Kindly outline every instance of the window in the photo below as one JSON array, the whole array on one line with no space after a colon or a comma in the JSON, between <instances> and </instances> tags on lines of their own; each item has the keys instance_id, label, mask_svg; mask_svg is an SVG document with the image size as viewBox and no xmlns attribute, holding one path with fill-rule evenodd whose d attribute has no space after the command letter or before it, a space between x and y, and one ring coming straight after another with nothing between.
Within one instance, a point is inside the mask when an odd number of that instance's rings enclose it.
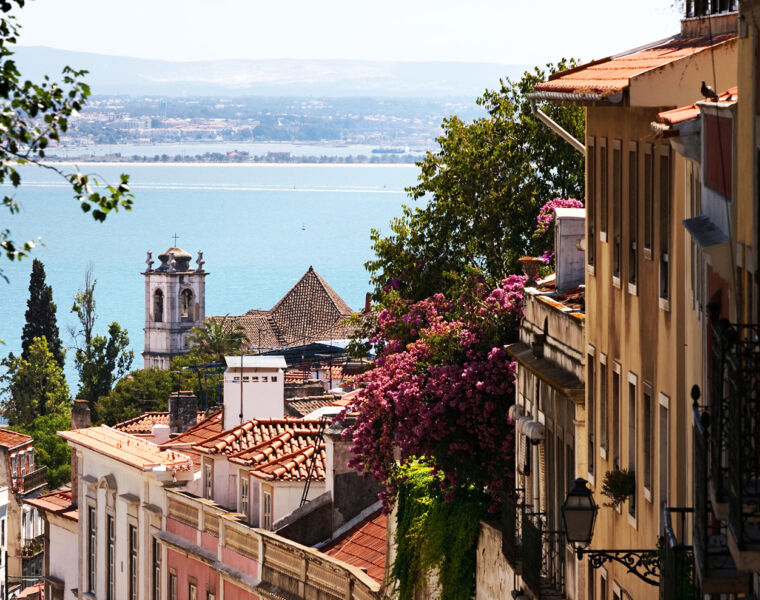
<instances>
[{"instance_id":1,"label":"window","mask_svg":"<svg viewBox=\"0 0 760 600\"><path fill-rule=\"evenodd\" d=\"M89 593L95 593L96 553L97 534L96 515L96 511L94 507L88 507L88 542L87 565L87 588Z\"/></svg>"},{"instance_id":2,"label":"window","mask_svg":"<svg viewBox=\"0 0 760 600\"><path fill-rule=\"evenodd\" d=\"M28 467L27 465L28 472L30 472L34 471L34 448L31 448L27 453Z\"/></svg>"},{"instance_id":3,"label":"window","mask_svg":"<svg viewBox=\"0 0 760 600\"><path fill-rule=\"evenodd\" d=\"M181 293L181 319L186 320L192 321L194 318L193 295L192 291L189 289L184 289Z\"/></svg>"},{"instance_id":4,"label":"window","mask_svg":"<svg viewBox=\"0 0 760 600\"><path fill-rule=\"evenodd\" d=\"M213 465L208 459L204 463L204 497L209 499L213 499Z\"/></svg>"},{"instance_id":5,"label":"window","mask_svg":"<svg viewBox=\"0 0 760 600\"><path fill-rule=\"evenodd\" d=\"M271 376L270 381L273 382L277 382L278 379L277 376Z\"/></svg>"},{"instance_id":6,"label":"window","mask_svg":"<svg viewBox=\"0 0 760 600\"><path fill-rule=\"evenodd\" d=\"M268 382L268 376L262 376L261 379L262 382Z\"/></svg>"},{"instance_id":7,"label":"window","mask_svg":"<svg viewBox=\"0 0 760 600\"><path fill-rule=\"evenodd\" d=\"M643 428L643 483L645 490L645 497L649 493L649 499L651 502L653 464L652 464L654 440L653 432L654 430L654 415L652 403L652 392L651 388L648 384L644 383L643 392L643 416L642 420Z\"/></svg>"},{"instance_id":8,"label":"window","mask_svg":"<svg viewBox=\"0 0 760 600\"><path fill-rule=\"evenodd\" d=\"M17 465L18 459L16 454L11 455L11 471L12 477L17 478L18 476Z\"/></svg>"},{"instance_id":9,"label":"window","mask_svg":"<svg viewBox=\"0 0 760 600\"><path fill-rule=\"evenodd\" d=\"M246 472L240 472L240 505L239 512L243 514L248 518L249 510L249 483L248 476Z\"/></svg>"},{"instance_id":10,"label":"window","mask_svg":"<svg viewBox=\"0 0 760 600\"><path fill-rule=\"evenodd\" d=\"M154 537L152 541L152 600L161 600L160 588L161 578L161 547L158 539Z\"/></svg>"},{"instance_id":11,"label":"window","mask_svg":"<svg viewBox=\"0 0 760 600\"><path fill-rule=\"evenodd\" d=\"M613 163L612 167L613 205L613 277L619 280L621 271L621 231L622 209L622 144L621 140L613 140Z\"/></svg>"},{"instance_id":12,"label":"window","mask_svg":"<svg viewBox=\"0 0 760 600\"><path fill-rule=\"evenodd\" d=\"M607 142L607 138L600 138L599 157L600 183L600 223L599 225L601 241L607 242L608 215L608 163Z\"/></svg>"},{"instance_id":13,"label":"window","mask_svg":"<svg viewBox=\"0 0 760 600\"><path fill-rule=\"evenodd\" d=\"M587 388L588 392L587 401L587 426L588 448L588 474L594 475L595 453L595 374L594 356L591 354L587 354Z\"/></svg>"},{"instance_id":14,"label":"window","mask_svg":"<svg viewBox=\"0 0 760 600\"><path fill-rule=\"evenodd\" d=\"M6 518L3 518L0 522L0 544L4 549L7 544L6 541ZM0 557L3 555L0 553Z\"/></svg>"},{"instance_id":15,"label":"window","mask_svg":"<svg viewBox=\"0 0 760 600\"><path fill-rule=\"evenodd\" d=\"M106 594L107 600L115 600L115 544L114 517L111 515L107 515L107 558L106 571L107 590Z\"/></svg>"},{"instance_id":16,"label":"window","mask_svg":"<svg viewBox=\"0 0 760 600\"><path fill-rule=\"evenodd\" d=\"M600 409L600 452L606 460L606 452L608 448L608 395L607 393L608 379L606 356L600 355L600 393L599 397Z\"/></svg>"},{"instance_id":17,"label":"window","mask_svg":"<svg viewBox=\"0 0 760 600\"><path fill-rule=\"evenodd\" d=\"M24 452L19 453L20 475L23 476L26 472L26 456Z\"/></svg>"},{"instance_id":18,"label":"window","mask_svg":"<svg viewBox=\"0 0 760 600\"><path fill-rule=\"evenodd\" d=\"M155 322L162 322L164 309L163 308L163 299L164 301L163 293L161 289L156 289L154 293L153 304L153 316Z\"/></svg>"},{"instance_id":19,"label":"window","mask_svg":"<svg viewBox=\"0 0 760 600\"><path fill-rule=\"evenodd\" d=\"M215 594L214 590L207 590L206 596L206 600L215 600Z\"/></svg>"},{"instance_id":20,"label":"window","mask_svg":"<svg viewBox=\"0 0 760 600\"><path fill-rule=\"evenodd\" d=\"M627 416L628 422L628 471L636 474L637 468L637 387L637 376L629 372L628 379L628 412ZM628 504L628 510L630 515L635 518L636 516L636 498L637 494L635 490L633 495L629 497Z\"/></svg>"},{"instance_id":21,"label":"window","mask_svg":"<svg viewBox=\"0 0 760 600\"><path fill-rule=\"evenodd\" d=\"M197 584L195 580L190 580L188 583L188 600L197 600Z\"/></svg>"},{"instance_id":22,"label":"window","mask_svg":"<svg viewBox=\"0 0 760 600\"><path fill-rule=\"evenodd\" d=\"M638 279L638 250L637 246L638 238L638 224L639 220L638 213L639 209L638 188L638 154L636 142L630 142L628 152L628 195L629 221L628 225L629 229L629 248L628 281L631 286L636 286Z\"/></svg>"},{"instance_id":23,"label":"window","mask_svg":"<svg viewBox=\"0 0 760 600\"><path fill-rule=\"evenodd\" d=\"M668 500L669 494L669 431L668 398L664 394L660 394L659 421L659 489L660 507L665 506Z\"/></svg>"},{"instance_id":24,"label":"window","mask_svg":"<svg viewBox=\"0 0 760 600\"><path fill-rule=\"evenodd\" d=\"M588 265L592 267L595 265L596 245L595 231L596 177L596 150L594 137L589 137L587 143L587 156L586 160L587 170L587 192L586 211L587 239L587 247L586 252Z\"/></svg>"},{"instance_id":25,"label":"window","mask_svg":"<svg viewBox=\"0 0 760 600\"><path fill-rule=\"evenodd\" d=\"M138 596L138 548L137 527L133 525L129 525L129 584L128 596L130 600L137 600Z\"/></svg>"},{"instance_id":26,"label":"window","mask_svg":"<svg viewBox=\"0 0 760 600\"><path fill-rule=\"evenodd\" d=\"M262 489L263 505L263 511L262 528L266 530L270 530L272 523L272 492L271 488L267 489Z\"/></svg>"},{"instance_id":27,"label":"window","mask_svg":"<svg viewBox=\"0 0 760 600\"><path fill-rule=\"evenodd\" d=\"M669 268L670 256L670 206L671 202L670 183L670 164L669 147L660 148L659 162L659 231L660 237L659 241L660 247L660 298L665 300L669 299L669 288L670 272Z\"/></svg>"},{"instance_id":28,"label":"window","mask_svg":"<svg viewBox=\"0 0 760 600\"><path fill-rule=\"evenodd\" d=\"M621 388L620 363L613 363L612 406L612 426L613 430L612 439L612 458L614 468L619 469L621 465L620 456L620 420Z\"/></svg>"},{"instance_id":29,"label":"window","mask_svg":"<svg viewBox=\"0 0 760 600\"><path fill-rule=\"evenodd\" d=\"M176 572L170 570L168 580L168 600L178 600L178 585L177 576Z\"/></svg>"},{"instance_id":30,"label":"window","mask_svg":"<svg viewBox=\"0 0 760 600\"><path fill-rule=\"evenodd\" d=\"M644 236L643 240L644 246L644 254L645 258L652 259L653 240L654 198L654 180L653 153L651 144L645 144L644 151Z\"/></svg>"},{"instance_id":31,"label":"window","mask_svg":"<svg viewBox=\"0 0 760 600\"><path fill-rule=\"evenodd\" d=\"M607 600L608 595L607 592L607 580L606 573L602 573L600 579L600 600Z\"/></svg>"}]
</instances>

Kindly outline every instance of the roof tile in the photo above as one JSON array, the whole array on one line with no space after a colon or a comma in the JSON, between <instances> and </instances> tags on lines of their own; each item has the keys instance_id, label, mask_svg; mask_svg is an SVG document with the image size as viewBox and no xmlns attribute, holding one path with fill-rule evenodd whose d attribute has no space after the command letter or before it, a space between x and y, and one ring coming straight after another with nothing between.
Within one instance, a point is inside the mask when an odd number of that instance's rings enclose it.
<instances>
[{"instance_id":1,"label":"roof tile","mask_svg":"<svg viewBox=\"0 0 760 600\"><path fill-rule=\"evenodd\" d=\"M322 549L324 553L357 567L364 568L369 576L379 582L383 581L386 558L386 538L387 516L378 510L337 539L331 542Z\"/></svg>"}]
</instances>

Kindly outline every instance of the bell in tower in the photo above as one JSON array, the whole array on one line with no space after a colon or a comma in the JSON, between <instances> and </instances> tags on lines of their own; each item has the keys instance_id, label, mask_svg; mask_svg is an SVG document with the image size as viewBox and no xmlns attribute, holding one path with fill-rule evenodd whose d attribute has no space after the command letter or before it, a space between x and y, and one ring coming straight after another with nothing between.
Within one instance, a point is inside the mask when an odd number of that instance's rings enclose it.
<instances>
[{"instance_id":1,"label":"bell in tower","mask_svg":"<svg viewBox=\"0 0 760 600\"><path fill-rule=\"evenodd\" d=\"M189 348L187 342L191 329L202 325L205 318L205 278L207 274L203 267L205 263L202 250L198 252L195 268L191 268L192 255L175 245L158 255L160 265L154 269L154 261L151 250L147 252L145 279L145 337L143 355L145 368L155 368L168 369L173 357L187 352Z\"/></svg>"}]
</instances>

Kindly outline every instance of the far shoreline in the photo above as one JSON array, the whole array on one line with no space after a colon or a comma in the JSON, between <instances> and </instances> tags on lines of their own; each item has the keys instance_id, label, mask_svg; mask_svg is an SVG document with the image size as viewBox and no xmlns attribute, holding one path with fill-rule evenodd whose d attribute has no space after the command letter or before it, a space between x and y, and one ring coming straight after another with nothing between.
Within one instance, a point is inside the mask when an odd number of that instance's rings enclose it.
<instances>
[{"instance_id":1,"label":"far shoreline","mask_svg":"<svg viewBox=\"0 0 760 600\"><path fill-rule=\"evenodd\" d=\"M289 167L296 166L319 167L368 167L375 168L382 167L386 168L390 167L397 168L401 167L410 168L418 168L415 163L395 163L373 162L357 163L335 162L233 162L219 161L215 162L207 161L202 162L148 161L68 161L45 161L41 163L46 166L53 166L57 165L81 167L85 165L102 166L159 166L163 167L174 166L213 167L221 166L238 167Z\"/></svg>"}]
</instances>

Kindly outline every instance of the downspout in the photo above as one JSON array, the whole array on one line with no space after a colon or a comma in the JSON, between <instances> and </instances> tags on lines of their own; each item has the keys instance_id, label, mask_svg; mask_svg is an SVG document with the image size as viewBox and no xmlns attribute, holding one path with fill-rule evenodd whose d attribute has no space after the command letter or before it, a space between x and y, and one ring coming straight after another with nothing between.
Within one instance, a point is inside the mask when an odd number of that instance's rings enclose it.
<instances>
[{"instance_id":1,"label":"downspout","mask_svg":"<svg viewBox=\"0 0 760 600\"><path fill-rule=\"evenodd\" d=\"M528 94L527 96L529 100L532 113L543 123L567 142L577 151L582 154L585 159L586 152L584 144L573 136L537 107L537 98L532 94Z\"/></svg>"}]
</instances>

